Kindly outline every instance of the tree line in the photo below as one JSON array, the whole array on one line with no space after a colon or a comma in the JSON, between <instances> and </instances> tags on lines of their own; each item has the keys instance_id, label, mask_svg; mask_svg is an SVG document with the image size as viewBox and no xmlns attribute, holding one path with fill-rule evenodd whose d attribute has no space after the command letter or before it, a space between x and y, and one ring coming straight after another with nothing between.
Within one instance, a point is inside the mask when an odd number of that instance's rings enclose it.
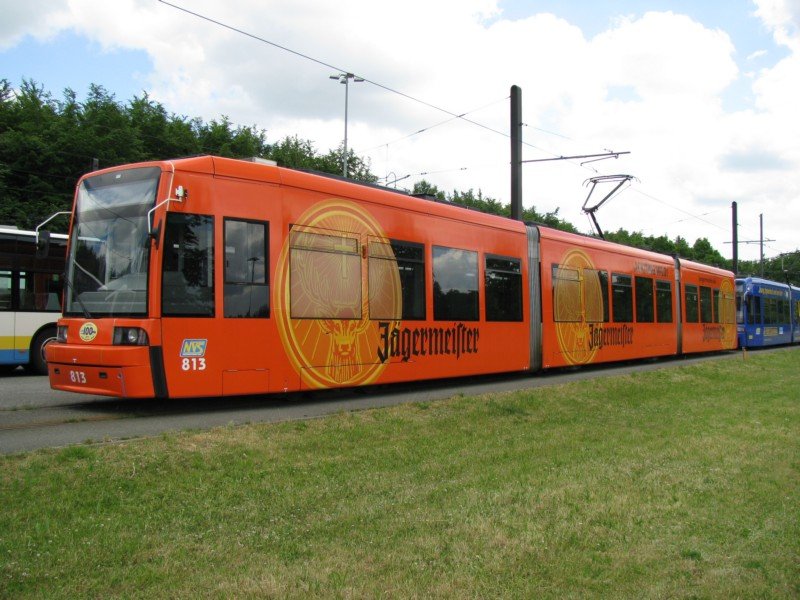
<instances>
[{"instance_id":1,"label":"tree line","mask_svg":"<svg viewBox=\"0 0 800 600\"><path fill-rule=\"evenodd\" d=\"M270 144L265 130L255 126L235 125L225 116L209 121L170 113L145 93L126 102L119 101L101 85L92 84L84 101L79 101L76 92L68 87L58 99L33 80L23 80L19 88L14 88L7 79L0 79L0 224L12 224L24 229L31 229L54 212L70 209L75 185L80 176L93 169L151 160L206 154L235 158L258 157L275 160L279 165L336 174L341 173L343 146L320 153L311 142L292 135ZM613 241L726 268L733 266L704 237L691 245L683 238L653 237L621 229L605 236ZM423 180L415 183L412 193L498 215L510 216L510 206L474 190L446 192ZM794 253L765 261L764 275L772 279L800 281L800 253ZM522 219L577 233L575 226L558 216L558 210L542 214L532 208L525 208ZM356 181L375 183L379 179L370 169L370 162L348 149L349 176ZM740 273L762 274L759 263L740 262Z\"/></svg>"}]
</instances>

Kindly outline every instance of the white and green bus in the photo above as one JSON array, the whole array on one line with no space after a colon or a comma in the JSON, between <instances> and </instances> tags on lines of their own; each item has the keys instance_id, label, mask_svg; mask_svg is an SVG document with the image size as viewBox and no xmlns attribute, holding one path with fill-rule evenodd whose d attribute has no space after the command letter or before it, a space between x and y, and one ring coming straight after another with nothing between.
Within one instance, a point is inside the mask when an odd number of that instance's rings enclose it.
<instances>
[{"instance_id":1,"label":"white and green bus","mask_svg":"<svg viewBox=\"0 0 800 600\"><path fill-rule=\"evenodd\" d=\"M61 301L67 239L66 235L52 234L45 256L37 256L36 232L20 230L12 226L0 225L0 371L8 372L22 365L36 373L47 374L47 368L44 350L45 346L56 337L56 323L61 313Z\"/></svg>"}]
</instances>

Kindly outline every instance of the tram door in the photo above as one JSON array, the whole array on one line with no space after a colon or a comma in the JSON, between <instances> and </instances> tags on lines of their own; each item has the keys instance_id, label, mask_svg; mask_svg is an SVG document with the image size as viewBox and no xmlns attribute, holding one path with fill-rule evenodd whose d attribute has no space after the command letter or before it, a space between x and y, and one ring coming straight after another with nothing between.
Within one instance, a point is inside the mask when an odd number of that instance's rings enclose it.
<instances>
[{"instance_id":1,"label":"tram door","mask_svg":"<svg viewBox=\"0 0 800 600\"><path fill-rule=\"evenodd\" d=\"M222 371L222 393L226 395L266 393L270 391L277 348L270 340L274 340L274 335L269 335L270 322L269 247L269 225L267 221L241 219L225 217L222 223L222 252L218 253L222 260L222 306L217 308L217 312L222 314L220 334L224 340L225 354L219 358Z\"/></svg>"},{"instance_id":2,"label":"tram door","mask_svg":"<svg viewBox=\"0 0 800 600\"><path fill-rule=\"evenodd\" d=\"M180 213L167 213L163 247L161 303L162 349L167 391L170 396L219 395L222 391L217 362L224 352L220 352L215 314L214 273L214 216Z\"/></svg>"}]
</instances>

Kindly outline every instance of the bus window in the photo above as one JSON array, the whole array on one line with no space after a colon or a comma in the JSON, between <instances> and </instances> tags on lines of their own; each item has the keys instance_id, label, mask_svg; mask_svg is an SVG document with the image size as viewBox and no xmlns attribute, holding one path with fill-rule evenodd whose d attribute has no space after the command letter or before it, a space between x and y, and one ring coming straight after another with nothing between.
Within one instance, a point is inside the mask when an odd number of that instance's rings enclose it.
<instances>
[{"instance_id":1,"label":"bus window","mask_svg":"<svg viewBox=\"0 0 800 600\"><path fill-rule=\"evenodd\" d=\"M670 281L656 280L656 319L658 323L673 323L673 305L672 286Z\"/></svg>"},{"instance_id":2,"label":"bus window","mask_svg":"<svg viewBox=\"0 0 800 600\"><path fill-rule=\"evenodd\" d=\"M224 277L224 316L236 318L269 317L268 258L267 252L268 244L268 223L258 222L224 219L224 242L225 254Z\"/></svg>"},{"instance_id":3,"label":"bus window","mask_svg":"<svg viewBox=\"0 0 800 600\"><path fill-rule=\"evenodd\" d=\"M654 301L653 278L635 276L635 283L636 313L636 321L642 323L650 323L654 322L654 311L655 313Z\"/></svg>"},{"instance_id":4,"label":"bus window","mask_svg":"<svg viewBox=\"0 0 800 600\"><path fill-rule=\"evenodd\" d=\"M12 309L12 272L3 270L5 271L0 271L0 310L9 311Z\"/></svg>"},{"instance_id":5,"label":"bus window","mask_svg":"<svg viewBox=\"0 0 800 600\"><path fill-rule=\"evenodd\" d=\"M404 320L425 320L425 278L424 245L393 240L389 243L373 241L369 242L369 298L371 319L396 320L400 318ZM394 295L382 293L388 288L385 282L395 274L399 277L402 307L396 307Z\"/></svg>"},{"instance_id":6,"label":"bus window","mask_svg":"<svg viewBox=\"0 0 800 600\"><path fill-rule=\"evenodd\" d=\"M434 305L434 319L438 321L479 321L478 278L478 254L475 252L451 248L433 246Z\"/></svg>"},{"instance_id":7,"label":"bus window","mask_svg":"<svg viewBox=\"0 0 800 600\"><path fill-rule=\"evenodd\" d=\"M486 321L493 321L518 322L523 320L522 307L522 290L521 263L520 259L495 256L485 256L485 267Z\"/></svg>"},{"instance_id":8,"label":"bus window","mask_svg":"<svg viewBox=\"0 0 800 600\"><path fill-rule=\"evenodd\" d=\"M22 271L19 274L19 310L30 311L48 311L61 312L60 300L62 283L60 275L56 273L37 273Z\"/></svg>"},{"instance_id":9,"label":"bus window","mask_svg":"<svg viewBox=\"0 0 800 600\"><path fill-rule=\"evenodd\" d=\"M214 303L214 251L213 234L214 228L213 217L180 213L168 213L164 238L163 278L162 283L162 315L167 316L213 316L215 308Z\"/></svg>"},{"instance_id":10,"label":"bus window","mask_svg":"<svg viewBox=\"0 0 800 600\"><path fill-rule=\"evenodd\" d=\"M633 322L633 295L632 280L631 276L612 273L612 310L614 322L621 323L628 323Z\"/></svg>"},{"instance_id":11,"label":"bus window","mask_svg":"<svg viewBox=\"0 0 800 600\"><path fill-rule=\"evenodd\" d=\"M698 287L695 285L687 284L685 287L685 292L684 296L685 302L686 323L699 323L698 296Z\"/></svg>"},{"instance_id":12,"label":"bus window","mask_svg":"<svg viewBox=\"0 0 800 600\"><path fill-rule=\"evenodd\" d=\"M699 288L700 300L700 315L702 323L711 323L713 318L712 295L712 291L710 287L702 286Z\"/></svg>"}]
</instances>

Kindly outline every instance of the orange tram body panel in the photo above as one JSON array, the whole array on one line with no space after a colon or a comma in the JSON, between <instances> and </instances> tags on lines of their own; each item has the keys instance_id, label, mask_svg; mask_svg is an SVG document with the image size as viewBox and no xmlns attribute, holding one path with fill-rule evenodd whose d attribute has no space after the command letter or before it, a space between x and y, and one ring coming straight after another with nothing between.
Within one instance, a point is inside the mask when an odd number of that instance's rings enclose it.
<instances>
[{"instance_id":1,"label":"orange tram body panel","mask_svg":"<svg viewBox=\"0 0 800 600\"><path fill-rule=\"evenodd\" d=\"M73 212L64 297L64 317L59 321L58 342L47 347L51 387L56 389L121 397L185 397L260 394L508 372L734 348L736 337L732 273L614 244L339 179L252 162L213 157L135 164L91 173L79 181Z\"/></svg>"}]
</instances>

